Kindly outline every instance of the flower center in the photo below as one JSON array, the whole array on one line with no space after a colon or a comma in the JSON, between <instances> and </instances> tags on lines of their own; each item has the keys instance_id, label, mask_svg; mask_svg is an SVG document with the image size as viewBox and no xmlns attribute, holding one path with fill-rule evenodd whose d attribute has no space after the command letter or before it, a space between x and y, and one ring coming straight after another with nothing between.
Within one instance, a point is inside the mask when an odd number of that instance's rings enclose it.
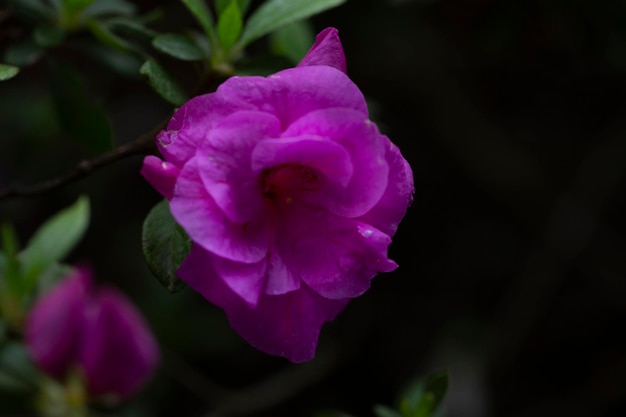
<instances>
[{"instance_id":1,"label":"flower center","mask_svg":"<svg viewBox=\"0 0 626 417\"><path fill-rule=\"evenodd\" d=\"M286 164L264 170L261 174L259 180L264 197L270 200L287 204L292 204L294 199L300 192L317 190L320 186L320 182L316 173L312 168L297 164Z\"/></svg>"}]
</instances>

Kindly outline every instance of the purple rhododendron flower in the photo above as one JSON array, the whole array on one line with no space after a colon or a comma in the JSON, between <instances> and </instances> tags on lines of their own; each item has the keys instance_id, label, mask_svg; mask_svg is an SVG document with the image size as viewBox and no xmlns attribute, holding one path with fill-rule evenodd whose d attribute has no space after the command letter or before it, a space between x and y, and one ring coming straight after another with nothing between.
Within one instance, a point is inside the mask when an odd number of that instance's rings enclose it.
<instances>
[{"instance_id":1,"label":"purple rhododendron flower","mask_svg":"<svg viewBox=\"0 0 626 417\"><path fill-rule=\"evenodd\" d=\"M376 273L392 271L398 265L387 258L387 248L412 198L413 182L411 169L396 146L368 119L368 111L363 95L347 76L344 53L336 29L328 28L319 34L314 45L297 67L265 77L231 77L213 93L193 98L177 110L166 129L157 136L157 143L165 161L151 155L145 158L142 174L170 203L172 214L194 242L192 250L178 271L180 278L211 302L224 309L233 328L252 345L270 354L282 355L295 363L313 359L321 326L336 316L351 299L365 293Z\"/></svg>"},{"instance_id":2,"label":"purple rhododendron flower","mask_svg":"<svg viewBox=\"0 0 626 417\"><path fill-rule=\"evenodd\" d=\"M112 287L103 287L97 291L93 291L90 272L85 269L76 269L71 275L63 279L37 301L30 312L25 325L25 339L28 350L38 367L56 379L63 379L72 368L78 367L84 376L89 394L93 396L107 395L123 399L132 396L147 380L157 365L159 357L157 344L141 315L122 293Z\"/></svg>"}]
</instances>

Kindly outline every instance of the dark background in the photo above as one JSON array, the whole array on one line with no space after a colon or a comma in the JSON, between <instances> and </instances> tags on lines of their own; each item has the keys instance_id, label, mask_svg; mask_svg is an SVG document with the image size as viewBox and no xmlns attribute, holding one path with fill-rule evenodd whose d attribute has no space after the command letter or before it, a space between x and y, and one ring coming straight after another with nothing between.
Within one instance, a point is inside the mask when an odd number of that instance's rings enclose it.
<instances>
[{"instance_id":1,"label":"dark background","mask_svg":"<svg viewBox=\"0 0 626 417\"><path fill-rule=\"evenodd\" d=\"M626 277L625 192L626 140L626 1L488 0L353 0L312 20L316 30L337 26L347 54L349 74L369 99L373 119L400 148L414 170L416 197L395 238L389 254L401 267L374 280L372 288L323 329L316 360L296 367L279 358L268 357L247 345L229 328L224 314L189 289L171 296L151 276L143 261L140 242L142 220L160 197L138 174L141 156L120 161L64 188L34 197L0 201L1 220L14 222L23 243L43 220L85 193L92 199L92 222L86 238L68 261L90 261L99 279L122 287L143 311L162 344L163 362L155 378L130 409L148 416L201 416L218 415L311 416L318 410L337 409L355 416L371 416L374 403L392 404L407 383L434 370L448 368L452 386L446 399L447 417L616 417L626 415ZM50 113L50 100L43 65L32 65L12 82L0 84L0 185L37 182L65 172L91 154L64 136ZM140 80L109 75L92 62L77 60L95 94L109 110L117 144L127 142L155 126L172 110ZM157 24L168 30L195 25L178 2L136 1L143 12L160 6L167 10L166 19ZM262 40L253 46L252 52L265 49Z\"/></svg>"}]
</instances>

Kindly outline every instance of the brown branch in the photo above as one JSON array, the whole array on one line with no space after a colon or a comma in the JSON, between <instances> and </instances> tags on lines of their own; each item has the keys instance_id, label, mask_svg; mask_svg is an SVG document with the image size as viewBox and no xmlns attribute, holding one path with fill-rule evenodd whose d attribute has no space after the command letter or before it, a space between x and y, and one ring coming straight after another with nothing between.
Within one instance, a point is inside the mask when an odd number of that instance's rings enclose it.
<instances>
[{"instance_id":1,"label":"brown branch","mask_svg":"<svg viewBox=\"0 0 626 417\"><path fill-rule=\"evenodd\" d=\"M61 187L84 178L99 169L124 158L149 152L154 146L154 139L157 133L165 127L169 117L149 132L141 135L134 141L120 146L114 150L99 156L95 158L81 161L72 170L52 179L36 184L23 186L19 185L9 186L0 192L0 201L15 197L32 197Z\"/></svg>"}]
</instances>

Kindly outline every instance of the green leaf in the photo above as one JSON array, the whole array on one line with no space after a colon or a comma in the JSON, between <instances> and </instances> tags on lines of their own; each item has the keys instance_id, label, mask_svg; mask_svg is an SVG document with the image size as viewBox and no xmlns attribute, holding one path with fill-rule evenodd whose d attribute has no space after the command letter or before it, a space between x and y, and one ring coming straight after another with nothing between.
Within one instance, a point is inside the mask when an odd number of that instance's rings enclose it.
<instances>
[{"instance_id":1,"label":"green leaf","mask_svg":"<svg viewBox=\"0 0 626 417\"><path fill-rule=\"evenodd\" d=\"M224 11L230 4L231 0L215 0L215 4L218 15L221 15ZM242 16L244 15L248 8L250 4L250 0L237 0L237 3Z\"/></svg>"},{"instance_id":2,"label":"green leaf","mask_svg":"<svg viewBox=\"0 0 626 417\"><path fill-rule=\"evenodd\" d=\"M30 65L39 60L45 50L42 48L33 41L29 39L24 41L14 44L5 51L4 60L6 64L22 67Z\"/></svg>"},{"instance_id":3,"label":"green leaf","mask_svg":"<svg viewBox=\"0 0 626 417\"><path fill-rule=\"evenodd\" d=\"M175 275L177 270L191 249L191 241L183 230L172 217L167 200L163 200L152 209L145 220L143 227L142 246L147 265L160 282L171 294L183 289L186 285Z\"/></svg>"},{"instance_id":4,"label":"green leaf","mask_svg":"<svg viewBox=\"0 0 626 417\"><path fill-rule=\"evenodd\" d=\"M315 40L315 34L311 24L305 20L301 20L287 25L275 31L270 34L270 43L272 51L278 55L287 57L292 63L297 64L305 55Z\"/></svg>"},{"instance_id":5,"label":"green leaf","mask_svg":"<svg viewBox=\"0 0 626 417\"><path fill-rule=\"evenodd\" d=\"M181 0L184 4L200 24L203 29L210 39L213 37L213 19L210 11L203 0Z\"/></svg>"},{"instance_id":6,"label":"green leaf","mask_svg":"<svg viewBox=\"0 0 626 417\"><path fill-rule=\"evenodd\" d=\"M17 75L19 71L19 67L11 65L4 64L0 64L0 81L4 81L12 78L16 75Z\"/></svg>"},{"instance_id":7,"label":"green leaf","mask_svg":"<svg viewBox=\"0 0 626 417\"><path fill-rule=\"evenodd\" d=\"M160 64L153 60L149 60L144 63L140 69L140 73L148 77L149 84L153 89L167 101L177 106L182 105L187 100L187 96L183 90L178 84L165 70Z\"/></svg>"},{"instance_id":8,"label":"green leaf","mask_svg":"<svg viewBox=\"0 0 626 417\"><path fill-rule=\"evenodd\" d=\"M92 4L95 0L63 0L64 5L66 10L71 14L73 15L78 12L79 12L84 9L88 6Z\"/></svg>"},{"instance_id":9,"label":"green leaf","mask_svg":"<svg viewBox=\"0 0 626 417\"><path fill-rule=\"evenodd\" d=\"M14 342L10 342L3 345L0 351L0 389L10 390L14 392L21 391L34 390L39 377L39 373L32 363L23 345Z\"/></svg>"},{"instance_id":10,"label":"green leaf","mask_svg":"<svg viewBox=\"0 0 626 417\"><path fill-rule=\"evenodd\" d=\"M58 119L64 131L73 139L90 150L100 152L112 149L112 132L108 117L103 107L97 104L89 97L84 77L72 68L66 65L57 64L51 66L50 77L53 100Z\"/></svg>"},{"instance_id":11,"label":"green leaf","mask_svg":"<svg viewBox=\"0 0 626 417\"><path fill-rule=\"evenodd\" d=\"M242 47L259 38L290 23L307 18L331 8L341 5L347 0L268 0L254 12L247 22L245 29L238 45Z\"/></svg>"},{"instance_id":12,"label":"green leaf","mask_svg":"<svg viewBox=\"0 0 626 417\"><path fill-rule=\"evenodd\" d=\"M133 3L123 0L97 0L83 10L80 18L87 19L106 16L129 16L134 15L136 11L136 7Z\"/></svg>"},{"instance_id":13,"label":"green leaf","mask_svg":"<svg viewBox=\"0 0 626 417\"><path fill-rule=\"evenodd\" d=\"M52 20L56 18L57 11L46 2L39 0L12 0L10 5L17 14L23 16L30 17L34 20L40 21L41 20Z\"/></svg>"},{"instance_id":14,"label":"green leaf","mask_svg":"<svg viewBox=\"0 0 626 417\"><path fill-rule=\"evenodd\" d=\"M47 25L42 25L37 27L33 33L33 38L36 44L44 48L54 47L60 44L63 40L65 35L63 31L53 26Z\"/></svg>"},{"instance_id":15,"label":"green leaf","mask_svg":"<svg viewBox=\"0 0 626 417\"><path fill-rule=\"evenodd\" d=\"M20 255L23 278L28 288L32 288L39 276L54 263L59 261L67 255L84 235L89 223L89 200L85 197L80 197L73 205L56 214L42 225L35 233Z\"/></svg>"},{"instance_id":16,"label":"green leaf","mask_svg":"<svg viewBox=\"0 0 626 417\"><path fill-rule=\"evenodd\" d=\"M217 26L217 32L219 43L223 51L229 51L236 42L241 33L243 22L241 13L238 5L237 0L231 0L230 4L223 12L219 18Z\"/></svg>"},{"instance_id":17,"label":"green leaf","mask_svg":"<svg viewBox=\"0 0 626 417\"><path fill-rule=\"evenodd\" d=\"M157 32L154 31L145 26L142 22L126 18L115 18L107 20L107 25L111 31L117 31L139 38L143 40L150 40L156 36L157 36Z\"/></svg>"},{"instance_id":18,"label":"green leaf","mask_svg":"<svg viewBox=\"0 0 626 417\"><path fill-rule=\"evenodd\" d=\"M164 34L158 36L153 39L152 44L158 50L173 57L183 60L190 61L196 61L205 59L206 57L204 53L195 43L185 36L177 34Z\"/></svg>"},{"instance_id":19,"label":"green leaf","mask_svg":"<svg viewBox=\"0 0 626 417\"><path fill-rule=\"evenodd\" d=\"M446 393L448 386L448 376L447 371L443 370L434 373L425 378L417 381L410 385L403 395L400 407L401 412L404 417L434 417Z\"/></svg>"},{"instance_id":20,"label":"green leaf","mask_svg":"<svg viewBox=\"0 0 626 417\"><path fill-rule=\"evenodd\" d=\"M373 407L373 410L374 414L378 417L402 417L400 413L393 409L384 405L378 404Z\"/></svg>"},{"instance_id":21,"label":"green leaf","mask_svg":"<svg viewBox=\"0 0 626 417\"><path fill-rule=\"evenodd\" d=\"M134 47L125 40L114 33L104 24L96 20L89 20L85 23L87 27L97 40L98 40L103 44L111 48L122 52L126 52L134 50Z\"/></svg>"}]
</instances>

